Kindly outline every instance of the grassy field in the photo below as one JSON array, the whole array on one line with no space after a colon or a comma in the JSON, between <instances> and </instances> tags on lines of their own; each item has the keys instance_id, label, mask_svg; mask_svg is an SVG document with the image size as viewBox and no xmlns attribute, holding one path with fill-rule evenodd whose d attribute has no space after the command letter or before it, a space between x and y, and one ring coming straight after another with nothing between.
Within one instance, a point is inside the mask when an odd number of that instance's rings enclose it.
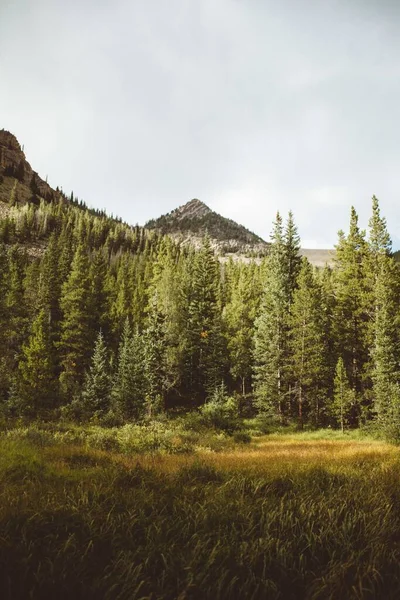
<instances>
[{"instance_id":1,"label":"grassy field","mask_svg":"<svg viewBox=\"0 0 400 600\"><path fill-rule=\"evenodd\" d=\"M258 436L246 444L218 433L180 435L157 428L143 434L135 427L109 431L30 426L3 432L0 439L0 597L4 600L57 598L146 599L241 599L308 598L313 599L400 598L400 460L398 448L354 434L342 435L336 432Z\"/></svg>"}]
</instances>

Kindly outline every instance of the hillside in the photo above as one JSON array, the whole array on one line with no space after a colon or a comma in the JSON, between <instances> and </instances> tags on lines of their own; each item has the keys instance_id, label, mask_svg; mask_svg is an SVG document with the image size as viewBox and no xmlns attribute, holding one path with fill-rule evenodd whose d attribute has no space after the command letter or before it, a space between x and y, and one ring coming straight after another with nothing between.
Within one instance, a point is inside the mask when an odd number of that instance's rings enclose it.
<instances>
[{"instance_id":1,"label":"hillside","mask_svg":"<svg viewBox=\"0 0 400 600\"><path fill-rule=\"evenodd\" d=\"M55 190L34 171L26 159L24 152L16 137L9 131L2 129L0 132L0 200L11 205L15 205L16 203L29 201L39 205L40 197L48 202L57 200L65 196L57 189Z\"/></svg>"},{"instance_id":2,"label":"hillside","mask_svg":"<svg viewBox=\"0 0 400 600\"><path fill-rule=\"evenodd\" d=\"M145 228L163 235L167 234L182 245L192 245L200 249L205 232L209 235L213 249L220 257L230 256L235 260L247 260L251 257L260 257L267 253L269 244L260 237L231 219L222 216L212 210L204 203L196 198L169 213L147 222ZM59 202L77 206L86 210L85 204L65 195L58 187L54 189L31 167L17 138L9 131L2 129L0 133L0 220L11 214L12 207L20 207L26 204L39 205L42 199L45 203ZM334 250L324 250L302 249L301 254L307 257L312 264L319 267L332 263ZM30 254L36 255L43 243L30 244L28 250ZM90 211L103 217L102 211Z\"/></svg>"}]
</instances>

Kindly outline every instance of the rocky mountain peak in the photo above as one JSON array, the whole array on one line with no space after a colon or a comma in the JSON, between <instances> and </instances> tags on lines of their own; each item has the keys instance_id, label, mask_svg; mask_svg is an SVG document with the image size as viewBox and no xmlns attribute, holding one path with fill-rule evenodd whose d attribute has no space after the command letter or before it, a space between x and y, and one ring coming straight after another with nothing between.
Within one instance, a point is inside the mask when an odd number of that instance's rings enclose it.
<instances>
[{"instance_id":1,"label":"rocky mountain peak","mask_svg":"<svg viewBox=\"0 0 400 600\"><path fill-rule=\"evenodd\" d=\"M206 204L201 201L197 199L193 199L173 211L173 213L177 213L174 216L179 220L186 218L201 218L210 213L212 213L212 211Z\"/></svg>"}]
</instances>

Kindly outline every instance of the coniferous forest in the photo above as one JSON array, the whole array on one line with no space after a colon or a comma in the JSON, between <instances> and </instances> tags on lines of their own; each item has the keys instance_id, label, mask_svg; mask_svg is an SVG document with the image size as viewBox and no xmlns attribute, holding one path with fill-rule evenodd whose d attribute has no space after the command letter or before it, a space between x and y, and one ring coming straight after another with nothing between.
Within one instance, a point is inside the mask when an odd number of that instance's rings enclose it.
<instances>
[{"instance_id":1,"label":"coniferous forest","mask_svg":"<svg viewBox=\"0 0 400 600\"><path fill-rule=\"evenodd\" d=\"M42 199L31 185L32 200L19 198L11 173L4 177L11 198L0 206L0 258L0 596L6 600L84 599L235 600L239 598L288 600L397 599L400 593L400 498L399 477L400 401L399 358L400 274L377 198L373 197L368 231L361 231L355 209L351 209L349 225L339 234L333 266L318 269L299 256L300 242L293 214L276 216L266 257L236 259L217 256L207 233L199 249L179 243L157 231L129 225L63 195Z\"/></svg>"},{"instance_id":2,"label":"coniferous forest","mask_svg":"<svg viewBox=\"0 0 400 600\"><path fill-rule=\"evenodd\" d=\"M347 232L339 232L334 266L317 269L299 256L300 242L292 213L284 220L278 212L273 225L268 256L260 261L220 263L205 235L201 250L180 246L166 236L126 224L73 202L44 202L14 206L0 224L0 294L1 366L0 397L4 416L48 419L67 418L112 425L138 421L175 408L193 409L230 399L231 409L247 416L259 415L284 424L296 422L298 426L356 428L373 422L392 437L400 433L399 342L399 270L393 256L385 219L380 214L378 199L373 198L367 234L359 228L357 213L352 207Z\"/></svg>"}]
</instances>

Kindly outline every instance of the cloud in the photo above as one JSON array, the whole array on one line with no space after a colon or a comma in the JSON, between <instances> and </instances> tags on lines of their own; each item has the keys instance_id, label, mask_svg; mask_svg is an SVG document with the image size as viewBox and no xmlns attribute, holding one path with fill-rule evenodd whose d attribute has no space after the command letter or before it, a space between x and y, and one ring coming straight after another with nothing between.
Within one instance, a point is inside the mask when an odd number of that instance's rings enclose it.
<instances>
[{"instance_id":1,"label":"cloud","mask_svg":"<svg viewBox=\"0 0 400 600\"><path fill-rule=\"evenodd\" d=\"M0 48L2 92L0 99L1 126L13 131L25 146L28 161L54 184L133 223L142 223L197 196L223 215L233 218L267 238L276 212L293 210L303 239L319 246L333 246L338 228L346 229L351 203L358 209L363 226L367 225L371 195L379 196L391 231L399 231L399 150L400 44L400 4L374 0L332 3L250 0L244 3L233 0L187 2L183 0L144 2L93 0L64 2L51 0L18 0L0 6Z\"/></svg>"}]
</instances>

